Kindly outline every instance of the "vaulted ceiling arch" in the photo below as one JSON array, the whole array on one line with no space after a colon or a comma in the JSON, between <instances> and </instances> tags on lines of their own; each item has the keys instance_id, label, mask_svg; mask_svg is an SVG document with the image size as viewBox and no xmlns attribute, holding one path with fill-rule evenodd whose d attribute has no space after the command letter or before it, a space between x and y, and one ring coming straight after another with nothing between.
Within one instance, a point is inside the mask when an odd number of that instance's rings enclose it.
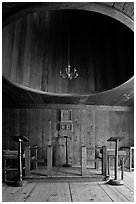
<instances>
[{"instance_id":1,"label":"vaulted ceiling arch","mask_svg":"<svg viewBox=\"0 0 136 204\"><path fill-rule=\"evenodd\" d=\"M44 12L47 10L51 11L52 10L81 10L90 11L98 13L103 14L117 20L122 23L133 31L134 31L133 10L133 8L130 9L130 8L126 6L126 3L123 3L122 6L118 5L115 3L108 4L106 3L96 3L88 2L90 3L85 2L81 2L77 3L76 2L62 3L58 3L53 2L55 3L40 3L32 4L27 7L28 6L25 6L13 12L14 10L10 13L10 11L8 16L3 19L3 27L4 27L16 19L20 17L22 17L31 13L38 12ZM129 91L131 86L132 89L133 80L133 76L127 83L126 81L124 85L122 83L121 87L117 87L106 92L93 94L84 96L76 103L80 102L79 103L95 104L99 103L99 99L97 101L97 98L104 98L106 99L106 95L107 93L107 96L112 95L112 92L115 92L117 89L118 96L122 91L120 90L123 90L123 95L124 93L124 88L128 83L128 87ZM119 104L120 106L120 103L116 97L115 95L115 99L109 104ZM37 93L45 95L51 94L44 92L40 91ZM17 86L25 89L25 86L21 86L16 83L14 84ZM119 98L119 101L123 101L127 99L123 96L123 99ZM103 104L107 104L106 100L102 102ZM131 89L132 90L130 95L128 96L132 95L133 90ZM73 94L68 96L73 97ZM71 100L70 98L68 101ZM32 89L28 90L31 91L31 90ZM111 98L109 97L107 97L107 98Z\"/></svg>"},{"instance_id":2,"label":"vaulted ceiling arch","mask_svg":"<svg viewBox=\"0 0 136 204\"><path fill-rule=\"evenodd\" d=\"M43 12L46 10L65 10L74 9L91 11L100 13L106 15L115 19L121 22L131 29L132 30L134 30L134 23L133 19L134 11L134 7L133 2L129 3L130 2L125 3L127 2L118 3L114 2L103 3L105 2L77 2L65 2L67 3L62 2L58 2L48 3L50 2L44 3L40 3L36 2L38 3L32 3L30 4L26 3L20 4L20 6L16 7L16 3L11 4L6 8L8 13L8 8L9 10L9 12L7 16L4 20L3 22L3 26L7 25L10 21L11 22L19 17L29 14L32 12L36 12L38 11ZM15 9L18 8L18 10Z\"/></svg>"}]
</instances>

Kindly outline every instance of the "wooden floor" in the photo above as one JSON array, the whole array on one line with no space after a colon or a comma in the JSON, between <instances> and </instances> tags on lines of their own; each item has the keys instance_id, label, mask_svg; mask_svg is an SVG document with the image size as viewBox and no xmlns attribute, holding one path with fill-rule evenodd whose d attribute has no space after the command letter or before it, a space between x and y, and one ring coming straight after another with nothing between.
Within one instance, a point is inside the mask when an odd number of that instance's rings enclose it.
<instances>
[{"instance_id":1,"label":"wooden floor","mask_svg":"<svg viewBox=\"0 0 136 204\"><path fill-rule=\"evenodd\" d=\"M51 176L54 177L81 177L81 167L54 167L52 168L52 172ZM38 169L36 170L32 170L31 173L30 177L34 178L47 177L47 168L45 167L38 167ZM98 176L100 177L102 172L99 168L99 170L97 170L93 168L87 168L86 177L93 177Z\"/></svg>"},{"instance_id":2,"label":"wooden floor","mask_svg":"<svg viewBox=\"0 0 136 204\"><path fill-rule=\"evenodd\" d=\"M27 180L26 184L25 184L21 187L16 187L8 186L7 184L3 183L2 190L2 201L5 202L134 202L134 172L126 172L125 170L124 175L124 185L120 186L114 186L108 185L106 181L102 181L90 182L85 180L79 181L69 180L67 177L66 180L54 182L52 177L52 182L49 181L51 180L47 180L44 183L44 179L40 181L41 180L32 180L34 179ZM93 176L94 174L94 170L92 174Z\"/></svg>"}]
</instances>

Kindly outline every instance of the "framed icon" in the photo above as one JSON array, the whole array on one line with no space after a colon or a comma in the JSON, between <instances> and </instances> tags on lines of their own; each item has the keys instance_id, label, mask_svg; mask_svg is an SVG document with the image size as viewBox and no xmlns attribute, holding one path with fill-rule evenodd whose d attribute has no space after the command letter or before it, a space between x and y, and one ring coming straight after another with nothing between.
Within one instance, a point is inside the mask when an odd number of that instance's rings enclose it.
<instances>
[{"instance_id":1,"label":"framed icon","mask_svg":"<svg viewBox=\"0 0 136 204\"><path fill-rule=\"evenodd\" d=\"M72 122L72 110L61 110L61 122Z\"/></svg>"}]
</instances>

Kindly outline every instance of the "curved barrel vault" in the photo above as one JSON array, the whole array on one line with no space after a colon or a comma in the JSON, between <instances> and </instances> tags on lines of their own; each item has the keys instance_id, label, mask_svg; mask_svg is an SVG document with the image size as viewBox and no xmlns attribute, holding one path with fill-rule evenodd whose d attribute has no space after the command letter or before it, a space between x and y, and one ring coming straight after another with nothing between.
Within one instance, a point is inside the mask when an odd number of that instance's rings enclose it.
<instances>
[{"instance_id":1,"label":"curved barrel vault","mask_svg":"<svg viewBox=\"0 0 136 204\"><path fill-rule=\"evenodd\" d=\"M53 96L84 97L78 102L82 103L86 102L94 104L96 100L92 100L92 97L102 96L115 90L123 90L123 84L127 85L132 87L133 81L133 20L132 9L131 11L131 15L124 13L125 9L124 8L121 13L113 3L112 8L109 4L93 3L81 3L77 4L73 3L68 3L54 4L48 3L46 4L38 4L18 12L5 20L3 31L3 76L14 85L33 92L43 95ZM79 77L76 79L71 81L63 79L58 74L60 69L63 70L67 65L67 36L68 26L67 22L70 22L71 48L71 62L73 66L76 66L79 72ZM124 101L127 98L123 94ZM118 100L115 97L114 102ZM108 21L108 24L103 23ZM68 16L71 16L70 20ZM128 36L130 40L128 41Z\"/></svg>"}]
</instances>

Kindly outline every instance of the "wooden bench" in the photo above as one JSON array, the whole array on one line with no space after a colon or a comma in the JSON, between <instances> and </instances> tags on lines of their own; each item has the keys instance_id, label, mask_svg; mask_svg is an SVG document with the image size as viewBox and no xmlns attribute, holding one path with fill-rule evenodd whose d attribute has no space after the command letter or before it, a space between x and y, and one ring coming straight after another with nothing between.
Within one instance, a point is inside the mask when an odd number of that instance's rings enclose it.
<instances>
[{"instance_id":1,"label":"wooden bench","mask_svg":"<svg viewBox=\"0 0 136 204\"><path fill-rule=\"evenodd\" d=\"M39 159L38 156L38 148L42 148L41 147L33 146L35 147L26 146L25 149L25 156L26 154L25 161L25 176L28 177L30 176L31 168L31 163L34 163L35 165L35 169L37 169L38 163L41 162L41 163L45 162L45 159ZM50 176L51 176L52 172L52 146L50 145L48 145L47 150L47 175ZM31 157L31 151L32 149L36 151L35 152L34 156Z\"/></svg>"},{"instance_id":2,"label":"wooden bench","mask_svg":"<svg viewBox=\"0 0 136 204\"><path fill-rule=\"evenodd\" d=\"M3 160L4 177L3 179L5 183L8 179L7 180L7 175L9 172L13 172L16 171L18 175L19 171L19 162L18 151L14 150L3 150L2 158ZM23 155L23 159L25 156L26 155Z\"/></svg>"},{"instance_id":3,"label":"wooden bench","mask_svg":"<svg viewBox=\"0 0 136 204\"><path fill-rule=\"evenodd\" d=\"M81 165L81 169L82 175L85 175L86 174L87 162L90 161L96 163L96 168L98 164L98 162L102 162L102 175L107 176L107 148L106 146L98 147L86 148L83 144L82 148L82 152ZM92 159L87 159L87 149L90 150L94 150L98 149L101 150L102 154L101 152L101 157L97 158L99 157Z\"/></svg>"}]
</instances>

